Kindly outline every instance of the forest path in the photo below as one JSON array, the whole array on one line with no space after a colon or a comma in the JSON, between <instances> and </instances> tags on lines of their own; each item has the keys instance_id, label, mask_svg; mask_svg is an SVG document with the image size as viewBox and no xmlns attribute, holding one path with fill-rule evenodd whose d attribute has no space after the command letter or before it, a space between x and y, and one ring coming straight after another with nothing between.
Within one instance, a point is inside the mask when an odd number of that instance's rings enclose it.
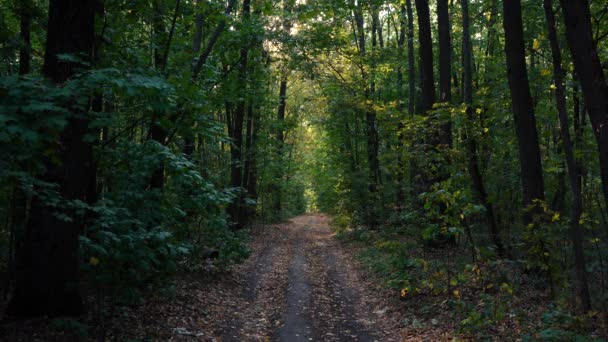
<instances>
[{"instance_id":1,"label":"forest path","mask_svg":"<svg viewBox=\"0 0 608 342\"><path fill-rule=\"evenodd\" d=\"M329 227L325 216L309 214L296 217L286 223L264 227L264 233L254 238L252 255L243 270L241 297L244 301L241 309L228 316L222 328L221 341L354 341L391 341L376 324L378 314L362 300L365 295L357 284L356 272L349 260L342 252Z\"/></svg>"}]
</instances>

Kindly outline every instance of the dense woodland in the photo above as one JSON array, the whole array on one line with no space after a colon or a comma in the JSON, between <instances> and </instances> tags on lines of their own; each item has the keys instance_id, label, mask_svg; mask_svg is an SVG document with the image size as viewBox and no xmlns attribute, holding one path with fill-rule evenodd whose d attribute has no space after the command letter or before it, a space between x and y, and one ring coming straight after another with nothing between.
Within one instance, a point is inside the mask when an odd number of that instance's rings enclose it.
<instances>
[{"instance_id":1,"label":"dense woodland","mask_svg":"<svg viewBox=\"0 0 608 342\"><path fill-rule=\"evenodd\" d=\"M608 336L608 81L608 2L601 0L281 0L0 0L0 279L6 319L109 314L104 308L136 303L183 272L222 273L248 257L249 228L253 222L274 223L307 211L328 213L340 239L361 246L363 263L406 304L419 298L445 304L456 314L456 336L487 339L504 320L517 321L522 330L502 331L506 339L527 337L558 341Z\"/></svg>"}]
</instances>

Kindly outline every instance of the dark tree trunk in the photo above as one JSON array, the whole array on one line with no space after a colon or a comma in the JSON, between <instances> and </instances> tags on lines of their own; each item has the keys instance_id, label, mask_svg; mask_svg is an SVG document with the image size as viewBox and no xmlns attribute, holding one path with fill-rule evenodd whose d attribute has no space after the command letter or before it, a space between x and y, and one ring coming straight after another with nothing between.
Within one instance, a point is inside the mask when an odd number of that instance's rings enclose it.
<instances>
[{"instance_id":1,"label":"dark tree trunk","mask_svg":"<svg viewBox=\"0 0 608 342\"><path fill-rule=\"evenodd\" d=\"M154 66L158 72L164 72L167 63L166 56L160 47L163 46L166 39L166 31L164 23L164 11L160 4L159 0L155 0L153 3L154 15L152 22L153 26L155 46L154 51ZM152 120L149 131L149 138L159 143L159 144L164 145L169 133L161 124L161 120L167 113L163 113L157 112L152 115ZM150 187L154 189L163 189L164 185L164 164L162 160L158 160L159 163L153 172L150 181Z\"/></svg>"},{"instance_id":2,"label":"dark tree trunk","mask_svg":"<svg viewBox=\"0 0 608 342\"><path fill-rule=\"evenodd\" d=\"M565 20L566 35L572 56L576 72L581 85L585 106L589 116L598 147L600 169L605 203L608 207L608 85L605 79L601 63L597 53L596 43L593 39L592 27L590 17L589 5L587 0L560 0Z\"/></svg>"},{"instance_id":3,"label":"dark tree trunk","mask_svg":"<svg viewBox=\"0 0 608 342\"><path fill-rule=\"evenodd\" d=\"M437 7L438 28L439 38L439 88L440 94L439 101L443 103L451 101L451 55L452 51L451 44L450 24L448 6L448 0L437 0Z\"/></svg>"},{"instance_id":4,"label":"dark tree trunk","mask_svg":"<svg viewBox=\"0 0 608 342\"><path fill-rule=\"evenodd\" d=\"M505 0L503 4L504 12L505 47L509 84L511 92L512 104L519 151L523 197L523 204L526 209L533 204L535 200L544 200L544 187L540 153L536 123L527 74L520 0ZM531 220L531 215L526 214L524 218L528 224Z\"/></svg>"},{"instance_id":5,"label":"dark tree trunk","mask_svg":"<svg viewBox=\"0 0 608 342\"><path fill-rule=\"evenodd\" d=\"M247 110L246 141L246 155L244 171L244 187L247 192L248 197L254 200L257 200L257 166L256 162L257 154L256 155L257 138L259 130L259 124L258 109L253 107L250 103ZM255 209L252 205L246 212L246 219L253 217L255 213Z\"/></svg>"},{"instance_id":6,"label":"dark tree trunk","mask_svg":"<svg viewBox=\"0 0 608 342\"><path fill-rule=\"evenodd\" d=\"M54 215L56 209L48 206L41 198L35 197L32 201L30 210L31 218L27 224L25 237L17 256L16 288L8 308L8 314L16 316L57 315L73 315L80 314L85 310L79 291L79 237L84 219L72 211L67 212L73 219L68 223ZM49 12L46 49L43 70L43 74L60 86L79 70L87 69L87 63L59 61L58 54L73 54L79 56L86 62L90 62L95 38L94 31L96 0L51 0L49 4ZM67 110L77 115L69 119L58 141L56 150L60 163L48 160L42 180L58 184L60 193L64 199L86 201L87 191L93 169L92 146L82 140L88 132L89 122L77 106L68 106Z\"/></svg>"},{"instance_id":7,"label":"dark tree trunk","mask_svg":"<svg viewBox=\"0 0 608 342\"><path fill-rule=\"evenodd\" d=\"M422 107L421 109L423 114L432 109L435 102L436 95L435 92L435 84L433 70L433 56L431 30L429 6L428 0L415 0L418 17L419 35L419 62L421 71Z\"/></svg>"},{"instance_id":8,"label":"dark tree trunk","mask_svg":"<svg viewBox=\"0 0 608 342\"><path fill-rule=\"evenodd\" d=\"M472 49L470 29L470 20L468 6L468 0L461 0L462 10L462 23L463 35L462 46L464 77L463 95L466 106L467 125L465 131L465 135L467 150L468 171L472 182L473 191L479 201L486 208L485 213L491 239L496 247L498 256L504 257L505 253L504 246L500 237L500 232L495 218L493 205L489 200L484 184L482 175L479 166L477 151L477 145L472 128L474 122L473 99L472 93L473 89L472 82Z\"/></svg>"},{"instance_id":9,"label":"dark tree trunk","mask_svg":"<svg viewBox=\"0 0 608 342\"><path fill-rule=\"evenodd\" d=\"M583 240L583 233L580 226L579 221L582 214L582 202L581 185L577 173L573 144L570 134L564 86L564 72L562 68L562 59L556 29L552 0L544 0L544 8L547 24L553 60L553 69L556 89L555 90L556 101L565 156L572 195L571 213L570 222L570 229L573 243L577 284L583 310L586 312L590 310L591 306L589 288L587 279Z\"/></svg>"},{"instance_id":10,"label":"dark tree trunk","mask_svg":"<svg viewBox=\"0 0 608 342\"><path fill-rule=\"evenodd\" d=\"M248 63L248 42L244 42L240 50L239 63L239 75L238 75L241 92L236 104L235 110L231 119L231 127L229 127L230 137L232 139L231 150L231 187L239 189L237 196L229 206L228 210L232 223L234 229L240 229L244 227L243 197L243 155L242 151L243 147L243 125L245 116L246 100L248 85L247 69ZM250 0L243 0L243 5L242 14L244 23L249 24L250 12Z\"/></svg>"},{"instance_id":11,"label":"dark tree trunk","mask_svg":"<svg viewBox=\"0 0 608 342\"><path fill-rule=\"evenodd\" d=\"M21 45L19 55L19 74L22 75L30 73L31 48L31 7L30 9L31 4L27 1L24 0L20 12L20 33Z\"/></svg>"},{"instance_id":12,"label":"dark tree trunk","mask_svg":"<svg viewBox=\"0 0 608 342\"><path fill-rule=\"evenodd\" d=\"M282 189L283 169L282 165L283 161L283 153L285 141L284 132L284 123L286 110L287 90L287 77L283 76L280 81L279 90L279 105L277 111L277 117L278 127L276 139L277 139L277 159L278 163L276 166L278 172L273 186L274 196L274 210L278 216L282 210Z\"/></svg>"},{"instance_id":13,"label":"dark tree trunk","mask_svg":"<svg viewBox=\"0 0 608 342\"><path fill-rule=\"evenodd\" d=\"M226 18L232 11L236 4L236 0L229 0L226 8L224 12L224 17L221 18L214 30L211 34L207 43L207 45L201 54L198 58L193 68L192 79L196 80L212 51L226 25Z\"/></svg>"},{"instance_id":14,"label":"dark tree trunk","mask_svg":"<svg viewBox=\"0 0 608 342\"><path fill-rule=\"evenodd\" d=\"M451 100L451 64L452 52L449 13L448 0L437 0L437 7L438 26L439 42L439 102L449 104ZM441 118L442 123L439 134L439 143L443 149L452 146L452 126L450 118ZM445 170L441 170L438 180L448 179L450 173Z\"/></svg>"},{"instance_id":15,"label":"dark tree trunk","mask_svg":"<svg viewBox=\"0 0 608 342\"><path fill-rule=\"evenodd\" d=\"M407 43L408 55L408 88L409 92L408 97L408 113L412 118L415 112L416 94L416 88L415 84L416 76L415 66L414 45L414 36L413 13L411 4L411 0L406 0L407 16L407 37L408 45Z\"/></svg>"},{"instance_id":16,"label":"dark tree trunk","mask_svg":"<svg viewBox=\"0 0 608 342\"><path fill-rule=\"evenodd\" d=\"M378 155L379 143L378 138L376 114L372 106L369 104L365 111L367 147L367 156L369 176L368 181L368 190L371 200L366 209L366 223L371 229L375 229L377 225L377 210L375 210L377 203L376 197L379 189L380 176ZM363 60L367 57L366 41L365 37L364 20L361 6L359 3L354 9L354 13L356 25L356 32L358 43L359 53ZM372 60L371 74L369 78L362 60L360 67L362 79L366 87L364 95L366 100L372 100L375 96L374 63ZM375 14L372 12L372 26L371 30L372 38L372 50L375 51L377 42L377 23L374 18Z\"/></svg>"},{"instance_id":17,"label":"dark tree trunk","mask_svg":"<svg viewBox=\"0 0 608 342\"><path fill-rule=\"evenodd\" d=\"M192 50L194 53L198 53L201 47L203 34L203 16L200 12L201 6L203 0L196 0L195 5L195 33L193 39L193 46Z\"/></svg>"},{"instance_id":18,"label":"dark tree trunk","mask_svg":"<svg viewBox=\"0 0 608 342\"><path fill-rule=\"evenodd\" d=\"M379 190L378 188L381 182L380 166L378 157L379 149L378 122L377 122L376 111L371 107L366 110L367 142L367 150L370 178L370 184L369 189L372 194L376 194ZM377 10L373 9L373 19L371 31L372 39L371 45L372 51L372 60L369 91L367 98L374 100L376 99L376 53L378 41L377 36L379 23ZM375 203L377 198L372 198Z\"/></svg>"},{"instance_id":19,"label":"dark tree trunk","mask_svg":"<svg viewBox=\"0 0 608 342\"><path fill-rule=\"evenodd\" d=\"M405 147L403 132L402 132L405 126L401 120L398 126L398 147L397 151L398 155L398 163L396 175L396 183L398 188L397 195L397 204L398 208L402 208L402 204L405 200L405 191L404 186L406 165L405 164L403 151ZM406 9L405 5L401 5L399 19L399 35L397 43L400 62L397 74L397 82L399 107L400 113L403 109L404 98L403 85L403 72L401 64L401 60L403 57L403 47L405 42L407 22L406 21Z\"/></svg>"},{"instance_id":20,"label":"dark tree trunk","mask_svg":"<svg viewBox=\"0 0 608 342\"><path fill-rule=\"evenodd\" d=\"M430 13L428 0L415 0L418 18L419 61L421 97L420 106L420 114L427 115L432 110L436 99L433 61L434 62L431 32ZM419 179L415 185L417 194L429 190L430 186L437 180L437 173L432 171L430 167L424 169L417 164L411 173L415 174L420 173ZM432 146L436 147L440 142L437 132L434 129L430 134L424 138L426 141L426 146ZM437 123L433 118L427 118L428 125L434 127ZM429 148L425 152L432 152Z\"/></svg>"}]
</instances>

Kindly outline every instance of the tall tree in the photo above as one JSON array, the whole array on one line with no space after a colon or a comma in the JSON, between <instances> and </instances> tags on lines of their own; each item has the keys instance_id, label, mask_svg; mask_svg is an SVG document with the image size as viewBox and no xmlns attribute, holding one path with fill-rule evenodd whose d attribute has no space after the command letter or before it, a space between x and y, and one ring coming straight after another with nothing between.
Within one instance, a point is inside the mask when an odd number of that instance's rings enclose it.
<instances>
[{"instance_id":1,"label":"tall tree","mask_svg":"<svg viewBox=\"0 0 608 342\"><path fill-rule=\"evenodd\" d=\"M519 156L523 194L523 204L526 208L533 204L535 200L544 200L544 187L541 160L536 122L527 73L522 19L521 4L520 0L504 0L503 4L504 16L503 23L505 35L505 48L508 76L512 102L512 107L519 150ZM531 215L525 214L525 222L531 222Z\"/></svg>"},{"instance_id":2,"label":"tall tree","mask_svg":"<svg viewBox=\"0 0 608 342\"><path fill-rule=\"evenodd\" d=\"M415 106L416 88L415 84L416 74L415 67L414 44L414 34L413 13L411 4L411 0L406 0L407 26L407 39L408 61L408 112L410 116L413 116L415 111Z\"/></svg>"},{"instance_id":3,"label":"tall tree","mask_svg":"<svg viewBox=\"0 0 608 342\"><path fill-rule=\"evenodd\" d=\"M421 111L426 112L432 109L436 99L435 88L435 83L433 69L433 55L431 29L429 5L428 0L415 0L415 3L418 17L419 49L419 60L421 79L422 98L421 105L422 103Z\"/></svg>"},{"instance_id":4,"label":"tall tree","mask_svg":"<svg viewBox=\"0 0 608 342\"><path fill-rule=\"evenodd\" d=\"M437 0L437 7L438 28L439 48L439 102L449 102L451 99L451 58L452 50L451 43L450 22L448 4L448 0ZM451 128L447 127L445 128L449 130Z\"/></svg>"},{"instance_id":5,"label":"tall tree","mask_svg":"<svg viewBox=\"0 0 608 342\"><path fill-rule=\"evenodd\" d=\"M231 159L231 186L239 190L237 196L229 206L228 210L234 229L242 228L244 224L243 197L242 185L243 185L243 136L243 125L245 117L247 91L248 89L248 73L249 35L247 35L240 49L239 57L238 78L241 91L234 110L226 112L232 116L227 119L229 136L232 139L230 151ZM243 0L242 19L244 25L250 25L251 0Z\"/></svg>"},{"instance_id":6,"label":"tall tree","mask_svg":"<svg viewBox=\"0 0 608 342\"><path fill-rule=\"evenodd\" d=\"M41 198L37 196L32 199L29 220L26 227L25 239L17 255L16 288L8 308L8 314L19 316L78 314L83 313L84 307L79 290L79 237L83 224L82 219L76 211L69 211L72 220L61 219L56 213L56 208L52 207ZM50 0L46 47L43 70L44 75L60 86L79 71L85 69L90 65L95 39L95 20L96 0ZM89 129L89 122L82 108L73 102L64 108L72 114L58 139L54 153L58 158L59 163L49 156L45 163L46 169L42 177L42 181L58 184L59 192L64 199L86 201L86 194L91 178L93 163L92 145L84 141ZM76 59L65 60L59 57L66 54L74 55Z\"/></svg>"},{"instance_id":7,"label":"tall tree","mask_svg":"<svg viewBox=\"0 0 608 342\"><path fill-rule=\"evenodd\" d=\"M464 78L463 95L463 100L466 106L467 125L465 131L465 135L467 150L468 171L471 178L473 191L479 202L485 207L485 213L490 235L497 250L498 256L504 256L505 252L496 220L492 203L489 201L487 192L484 183L478 160L477 144L475 138L472 127L474 123L473 97L472 66L472 49L470 27L470 19L468 5L468 0L461 0L462 22L463 35L462 39L463 73Z\"/></svg>"},{"instance_id":8,"label":"tall tree","mask_svg":"<svg viewBox=\"0 0 608 342\"><path fill-rule=\"evenodd\" d=\"M581 85L584 101L591 123L598 147L600 168L605 203L608 207L608 86L606 82L601 62L598 55L596 43L593 38L593 34L588 0L560 0L564 16L567 41L571 52L576 72Z\"/></svg>"},{"instance_id":9,"label":"tall tree","mask_svg":"<svg viewBox=\"0 0 608 342\"><path fill-rule=\"evenodd\" d=\"M586 267L583 243L583 233L580 226L580 218L582 214L582 201L581 184L577 172L577 168L574 153L573 142L570 133L564 85L564 71L562 67L562 57L556 30L555 17L553 10L552 0L544 0L543 4L547 23L548 34L552 53L553 70L555 82L555 96L560 124L560 129L572 195L571 211L570 216L570 229L573 242L575 261L575 269L579 294L583 310L588 311L591 307L590 297L586 271Z\"/></svg>"},{"instance_id":10,"label":"tall tree","mask_svg":"<svg viewBox=\"0 0 608 342\"><path fill-rule=\"evenodd\" d=\"M19 9L20 21L20 35L21 43L20 41L19 62L19 74L23 75L30 72L31 50L31 22L32 18L33 4L29 1L22 1Z\"/></svg>"}]
</instances>

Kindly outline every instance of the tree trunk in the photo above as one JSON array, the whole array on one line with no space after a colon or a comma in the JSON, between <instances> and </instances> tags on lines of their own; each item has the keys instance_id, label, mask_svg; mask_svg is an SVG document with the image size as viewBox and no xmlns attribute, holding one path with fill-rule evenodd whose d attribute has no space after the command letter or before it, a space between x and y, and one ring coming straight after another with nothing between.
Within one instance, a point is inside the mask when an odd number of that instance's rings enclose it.
<instances>
[{"instance_id":1,"label":"tree trunk","mask_svg":"<svg viewBox=\"0 0 608 342\"><path fill-rule=\"evenodd\" d=\"M42 198L36 197L32 200L30 212L31 217L26 227L25 239L17 255L16 288L7 310L9 315L20 316L53 315L80 315L84 310L82 298L79 292L79 235L82 229L83 219L75 212L69 211L72 220L67 222L58 218L55 214L56 209L48 206ZM43 70L43 74L60 86L76 73L89 65L95 39L94 29L96 1L92 0L73 1L67 0L50 0L49 5L49 12L46 49ZM82 140L88 132L89 121L77 106L68 105L67 109L76 115L68 121L55 147L60 163L46 160L46 170L42 177L43 181L58 184L61 196L67 200L81 200L85 202L92 171L92 146ZM57 54L72 54L84 57L85 63L60 61Z\"/></svg>"},{"instance_id":2,"label":"tree trunk","mask_svg":"<svg viewBox=\"0 0 608 342\"><path fill-rule=\"evenodd\" d=\"M232 223L234 229L239 229L244 226L243 197L243 193L242 189L243 183L243 155L242 151L243 147L243 125L245 114L248 85L247 69L248 63L248 42L244 42L240 50L239 65L239 82L241 89L231 121L231 127L229 127L230 137L232 139L231 150L231 187L238 188L238 195L229 206L228 210ZM249 25L250 13L250 0L243 0L243 7L242 11L243 21L246 25Z\"/></svg>"},{"instance_id":3,"label":"tree trunk","mask_svg":"<svg viewBox=\"0 0 608 342\"><path fill-rule=\"evenodd\" d=\"M540 153L536 123L527 74L520 0L505 0L503 3L504 15L505 47L509 84L511 92L512 104L519 151L524 209L529 213L529 206L533 205L535 200L544 200L544 187ZM526 223L530 223L532 219L531 215L527 214L523 216Z\"/></svg>"},{"instance_id":4,"label":"tree trunk","mask_svg":"<svg viewBox=\"0 0 608 342\"><path fill-rule=\"evenodd\" d=\"M415 0L418 18L419 49L420 83L421 92L420 114L427 115L429 111L433 109L436 97L433 64L434 59L433 55L430 16L429 5L428 0ZM417 193L428 191L432 183L436 180L437 173L432 172L429 167L425 170L419 166L412 172L422 174L417 185ZM439 143L439 136L433 131L429 136L425 137L427 144L436 147ZM430 117L427 122L432 126L435 122Z\"/></svg>"},{"instance_id":5,"label":"tree trunk","mask_svg":"<svg viewBox=\"0 0 608 342\"><path fill-rule=\"evenodd\" d=\"M593 37L588 0L560 0L565 20L566 37L569 45L577 75L581 85L584 101L598 146L600 170L605 203L608 207L608 85L605 79L601 63L597 53L597 48Z\"/></svg>"},{"instance_id":6,"label":"tree trunk","mask_svg":"<svg viewBox=\"0 0 608 342\"><path fill-rule=\"evenodd\" d=\"M452 51L451 44L450 24L448 8L448 0L437 0L437 7L438 28L439 38L439 86L440 94L439 101L443 103L451 101L451 55Z\"/></svg>"},{"instance_id":7,"label":"tree trunk","mask_svg":"<svg viewBox=\"0 0 608 342\"><path fill-rule=\"evenodd\" d=\"M415 79L416 79L415 63L414 48L414 36L413 15L412 11L411 0L406 0L407 16L407 40L408 42L407 46L408 52L408 87L409 91L408 98L408 112L411 118L415 114L416 93Z\"/></svg>"},{"instance_id":8,"label":"tree trunk","mask_svg":"<svg viewBox=\"0 0 608 342\"><path fill-rule=\"evenodd\" d=\"M462 46L464 77L463 95L466 106L466 110L467 124L465 130L465 135L467 150L468 171L472 182L473 191L476 196L478 201L484 206L485 210L486 219L489 229L489 233L492 240L497 249L497 254L503 258L505 254L505 250L501 239L499 230L494 213L494 209L488 198L487 192L485 188L482 175L479 166L477 152L477 144L472 129L474 119L472 89L472 60L471 62L472 48L470 30L470 20L468 6L468 0L461 0L462 10L462 17L463 41Z\"/></svg>"},{"instance_id":9,"label":"tree trunk","mask_svg":"<svg viewBox=\"0 0 608 342\"><path fill-rule=\"evenodd\" d=\"M287 92L287 77L283 76L280 81L279 92L279 105L277 111L277 119L278 125L277 138L277 160L278 162L276 166L278 172L273 186L274 194L274 210L278 216L282 211L282 189L283 169L282 165L283 161L284 140L284 124L286 108Z\"/></svg>"},{"instance_id":10,"label":"tree trunk","mask_svg":"<svg viewBox=\"0 0 608 342\"><path fill-rule=\"evenodd\" d=\"M30 73L31 48L31 8L32 4L28 1L24 0L21 6L20 13L20 33L21 45L19 55L19 74L22 75Z\"/></svg>"},{"instance_id":11,"label":"tree trunk","mask_svg":"<svg viewBox=\"0 0 608 342\"><path fill-rule=\"evenodd\" d=\"M589 288L587 279L583 240L583 234L579 222L582 212L582 202L581 185L577 173L573 144L570 134L564 86L564 72L562 68L562 60L561 53L557 36L552 0L544 0L544 8L547 24L553 60L553 69L556 89L555 93L557 108L559 116L561 133L572 195L571 213L570 222L570 229L573 242L577 283L582 309L586 312L590 310L591 306Z\"/></svg>"},{"instance_id":12,"label":"tree trunk","mask_svg":"<svg viewBox=\"0 0 608 342\"><path fill-rule=\"evenodd\" d=\"M419 35L419 62L421 71L422 105L421 111L422 109L423 114L432 109L435 102L436 95L435 92L435 84L433 70L433 56L431 30L429 6L428 0L415 0L418 17Z\"/></svg>"}]
</instances>

